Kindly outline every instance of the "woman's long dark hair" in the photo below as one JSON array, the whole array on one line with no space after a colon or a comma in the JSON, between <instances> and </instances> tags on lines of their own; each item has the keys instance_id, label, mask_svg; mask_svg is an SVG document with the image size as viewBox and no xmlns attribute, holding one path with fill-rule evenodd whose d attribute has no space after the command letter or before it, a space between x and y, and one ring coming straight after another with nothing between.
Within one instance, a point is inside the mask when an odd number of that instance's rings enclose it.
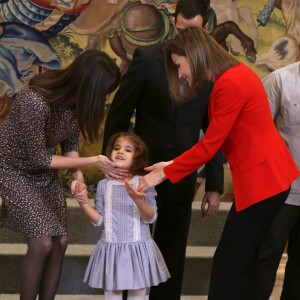
<instances>
[{"instance_id":1,"label":"woman's long dark hair","mask_svg":"<svg viewBox=\"0 0 300 300\"><path fill-rule=\"evenodd\" d=\"M76 58L66 69L60 70L49 70L43 73L37 75L32 78L29 83L30 88L34 89L44 97L46 102L61 107L74 109L82 135L90 141L93 142L97 140L99 136L99 128L103 119L105 103L108 94L112 93L119 86L120 76L120 72L116 63L109 55L102 51L94 50L88 50Z\"/></svg>"}]
</instances>

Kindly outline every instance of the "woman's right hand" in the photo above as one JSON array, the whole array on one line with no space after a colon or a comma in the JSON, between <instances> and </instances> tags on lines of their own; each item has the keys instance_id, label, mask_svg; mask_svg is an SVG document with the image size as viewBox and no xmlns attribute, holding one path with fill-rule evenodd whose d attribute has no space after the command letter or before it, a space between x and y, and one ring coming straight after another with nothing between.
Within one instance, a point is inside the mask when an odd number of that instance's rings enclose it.
<instances>
[{"instance_id":1,"label":"woman's right hand","mask_svg":"<svg viewBox=\"0 0 300 300\"><path fill-rule=\"evenodd\" d=\"M104 173L107 178L114 179L125 179L129 174L128 170L120 169L121 168L116 168L114 163L105 156L104 155L101 155L97 156L97 161L94 166L99 170L100 170Z\"/></svg>"}]
</instances>

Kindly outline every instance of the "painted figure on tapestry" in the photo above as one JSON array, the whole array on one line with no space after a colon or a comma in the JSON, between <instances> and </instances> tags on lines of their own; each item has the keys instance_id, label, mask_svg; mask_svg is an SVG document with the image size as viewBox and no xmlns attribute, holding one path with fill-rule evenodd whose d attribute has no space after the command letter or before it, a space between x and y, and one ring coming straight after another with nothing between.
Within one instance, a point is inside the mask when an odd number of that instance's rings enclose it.
<instances>
[{"instance_id":1,"label":"painted figure on tapestry","mask_svg":"<svg viewBox=\"0 0 300 300\"><path fill-rule=\"evenodd\" d=\"M270 20L270 18L275 8L277 8L281 11L286 27L286 29L283 35L274 40L268 51L264 53L262 53L258 56L257 65L262 68L270 72L299 60L300 58L300 52L299 48L300 44L300 21L299 17L300 11L300 1L296 0L269 0L261 11L257 18L257 22L262 26L267 26Z\"/></svg>"},{"instance_id":2,"label":"painted figure on tapestry","mask_svg":"<svg viewBox=\"0 0 300 300\"><path fill-rule=\"evenodd\" d=\"M68 65L83 51L89 49L98 49L110 52L118 62L123 75L131 62L133 52L136 47L163 42L171 38L174 34L174 12L178 0L71 0L67 1L39 0L0 0L0 123L8 113L15 94L21 89L24 84L36 74L48 69L59 69ZM295 0L265 0L264 4L259 1L229 0L198 0L208 2L210 6L209 31L222 47L252 68L261 78L273 70L293 62L299 60L300 30L299 18L300 2Z\"/></svg>"}]
</instances>

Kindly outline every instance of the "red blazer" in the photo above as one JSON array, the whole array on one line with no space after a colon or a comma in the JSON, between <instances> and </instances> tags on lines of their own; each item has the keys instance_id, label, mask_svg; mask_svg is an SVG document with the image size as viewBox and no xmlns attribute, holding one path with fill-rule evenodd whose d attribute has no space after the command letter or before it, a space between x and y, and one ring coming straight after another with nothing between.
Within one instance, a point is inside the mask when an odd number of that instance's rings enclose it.
<instances>
[{"instance_id":1,"label":"red blazer","mask_svg":"<svg viewBox=\"0 0 300 300\"><path fill-rule=\"evenodd\" d=\"M218 149L222 149L230 166L232 177L235 202L237 211L242 210L256 203L288 189L293 181L300 175L298 169L291 156L288 149L276 128L272 119L271 113L266 94L260 79L251 69L241 63L225 72L220 76L216 78L210 98L209 107L210 124L204 138L189 150L174 159L174 163L164 168L164 173L171 182L176 183L212 158Z\"/></svg>"}]
</instances>

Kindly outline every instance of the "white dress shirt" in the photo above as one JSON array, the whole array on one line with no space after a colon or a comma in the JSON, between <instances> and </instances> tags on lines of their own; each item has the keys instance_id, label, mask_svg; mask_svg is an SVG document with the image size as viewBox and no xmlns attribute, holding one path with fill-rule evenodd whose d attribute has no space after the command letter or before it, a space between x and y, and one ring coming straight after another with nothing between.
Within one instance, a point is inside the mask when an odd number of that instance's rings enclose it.
<instances>
[{"instance_id":1,"label":"white dress shirt","mask_svg":"<svg viewBox=\"0 0 300 300\"><path fill-rule=\"evenodd\" d=\"M267 93L272 115L276 126L286 143L299 169L300 167L300 62L296 62L274 71L262 79L263 84ZM293 182L291 188L291 192L285 203L300 206L300 177Z\"/></svg>"}]
</instances>

